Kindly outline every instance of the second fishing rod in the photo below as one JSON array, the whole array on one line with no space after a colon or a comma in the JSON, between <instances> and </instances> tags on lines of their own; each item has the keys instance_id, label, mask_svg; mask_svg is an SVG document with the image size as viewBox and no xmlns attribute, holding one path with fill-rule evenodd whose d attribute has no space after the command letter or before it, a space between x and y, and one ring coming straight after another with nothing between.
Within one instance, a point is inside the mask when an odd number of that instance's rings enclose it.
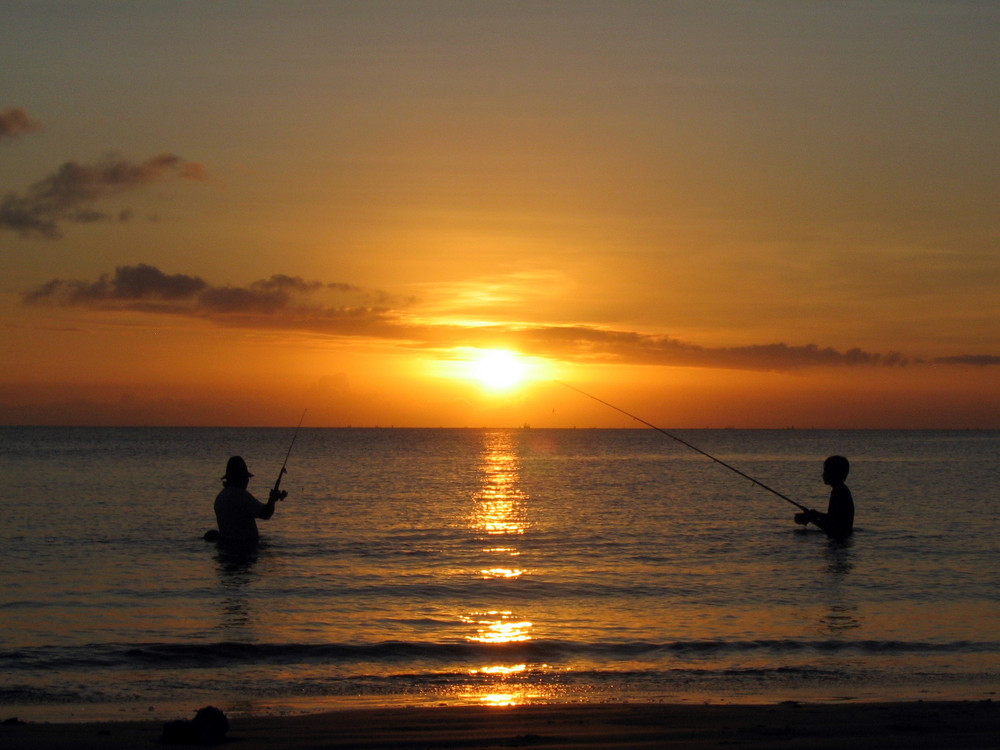
<instances>
[{"instance_id":1,"label":"second fishing rod","mask_svg":"<svg viewBox=\"0 0 1000 750\"><path fill-rule=\"evenodd\" d=\"M687 441L637 416L580 389L561 381L556 380L559 384L608 407L643 424L680 443L690 449L710 459L716 463L732 471L756 485L804 511L808 511L809 509L778 491L731 465L699 448Z\"/></svg>"}]
</instances>

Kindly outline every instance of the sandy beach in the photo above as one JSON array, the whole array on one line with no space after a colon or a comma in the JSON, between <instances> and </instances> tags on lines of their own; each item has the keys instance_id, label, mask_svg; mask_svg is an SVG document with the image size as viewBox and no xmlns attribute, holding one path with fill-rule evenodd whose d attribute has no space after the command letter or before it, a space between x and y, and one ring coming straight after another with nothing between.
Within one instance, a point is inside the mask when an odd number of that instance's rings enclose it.
<instances>
[{"instance_id":1,"label":"sandy beach","mask_svg":"<svg viewBox=\"0 0 1000 750\"><path fill-rule=\"evenodd\" d=\"M512 707L442 707L351 710L290 717L232 718L226 743L244 750L279 747L283 750L307 750L325 748L467 748L530 747L563 748L709 748L732 745L746 750L761 748L849 748L857 750L906 746L910 750L925 748L995 748L1000 746L1000 702L922 702L847 704L712 705L622 704L566 704ZM23 750L55 750L63 748L133 748L151 745L169 746L161 740L163 722L125 722L117 723L29 723L0 725L0 745Z\"/></svg>"}]
</instances>

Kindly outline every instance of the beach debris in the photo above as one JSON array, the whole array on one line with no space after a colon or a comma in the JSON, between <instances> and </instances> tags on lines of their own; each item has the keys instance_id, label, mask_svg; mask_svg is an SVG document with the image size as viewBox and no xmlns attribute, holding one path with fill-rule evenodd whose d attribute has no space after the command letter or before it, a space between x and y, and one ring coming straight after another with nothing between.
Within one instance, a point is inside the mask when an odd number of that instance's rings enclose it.
<instances>
[{"instance_id":1,"label":"beach debris","mask_svg":"<svg viewBox=\"0 0 1000 750\"><path fill-rule=\"evenodd\" d=\"M229 728L229 723L227 718L221 710L213 706L207 706L198 710L193 720L176 720L165 723L161 740L169 744L210 745L222 743Z\"/></svg>"}]
</instances>

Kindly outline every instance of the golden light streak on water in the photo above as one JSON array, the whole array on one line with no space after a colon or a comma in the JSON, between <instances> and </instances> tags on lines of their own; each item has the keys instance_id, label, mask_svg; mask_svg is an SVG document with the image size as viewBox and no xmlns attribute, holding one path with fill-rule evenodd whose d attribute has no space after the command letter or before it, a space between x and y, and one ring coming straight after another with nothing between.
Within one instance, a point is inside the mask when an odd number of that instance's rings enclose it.
<instances>
[{"instance_id":1,"label":"golden light streak on water","mask_svg":"<svg viewBox=\"0 0 1000 750\"><path fill-rule=\"evenodd\" d=\"M486 552L497 553L504 553L512 557L517 556L521 554L517 547L492 547L490 548L485 548L482 550Z\"/></svg>"},{"instance_id":2,"label":"golden light streak on water","mask_svg":"<svg viewBox=\"0 0 1000 750\"><path fill-rule=\"evenodd\" d=\"M475 633L467 636L467 640L474 642L487 643L505 643L520 642L531 640L531 631L534 625L531 621L514 618L512 611L498 611L494 610L486 612L474 612L463 618L466 623L476 626Z\"/></svg>"},{"instance_id":3,"label":"golden light streak on water","mask_svg":"<svg viewBox=\"0 0 1000 750\"><path fill-rule=\"evenodd\" d=\"M497 665L484 667L478 670L472 670L470 674L494 674L506 676L526 671L528 665L524 664L508 666Z\"/></svg>"},{"instance_id":4,"label":"golden light streak on water","mask_svg":"<svg viewBox=\"0 0 1000 750\"><path fill-rule=\"evenodd\" d=\"M481 697L481 701L484 705L493 706L513 706L518 705L524 702L524 697L520 695L512 693L491 693Z\"/></svg>"},{"instance_id":5,"label":"golden light streak on water","mask_svg":"<svg viewBox=\"0 0 1000 750\"><path fill-rule=\"evenodd\" d=\"M470 520L471 529L485 545L481 550L489 555L504 558L492 566L480 568L479 573L485 579L517 579L527 574L529 570L509 565L509 558L520 556L520 550L514 542L528 530L527 507L528 496L520 489L520 470L515 433L508 430L485 433L480 466L481 484L473 499L474 504ZM493 643L527 639L531 623L524 620L514 623L507 621L512 617L511 612L499 609L486 613L473 613L468 621L480 627L471 639ZM488 614L492 619L474 619Z\"/></svg>"},{"instance_id":6,"label":"golden light streak on water","mask_svg":"<svg viewBox=\"0 0 1000 750\"><path fill-rule=\"evenodd\" d=\"M497 568L493 568L491 569L485 569L481 571L484 577L489 578L518 578L526 572L521 569Z\"/></svg>"},{"instance_id":7,"label":"golden light streak on water","mask_svg":"<svg viewBox=\"0 0 1000 750\"><path fill-rule=\"evenodd\" d=\"M514 434L510 430L486 434L480 469L481 486L475 497L475 503L471 525L475 531L488 537L524 535L527 529L527 495L520 490L520 469ZM504 552L508 554L519 554L518 549L508 542L500 544L494 539L490 539L484 551Z\"/></svg>"},{"instance_id":8,"label":"golden light streak on water","mask_svg":"<svg viewBox=\"0 0 1000 750\"><path fill-rule=\"evenodd\" d=\"M513 566L511 558L519 557L521 552L516 542L529 529L527 496L520 488L520 469L516 434L509 431L485 433L479 469L481 479L479 488L473 497L473 506L469 521L470 530L483 545L481 550L490 561L478 571L482 578L514 581L529 573L525 568ZM470 642L493 644L517 643L532 640L533 621L516 614L501 601L495 608L471 611L462 618L473 630L466 638ZM523 704L533 697L517 685L520 676L528 671L527 664L492 664L470 669L468 674L487 678L487 684L470 686L466 698L477 699L481 704L491 706L506 706Z\"/></svg>"}]
</instances>

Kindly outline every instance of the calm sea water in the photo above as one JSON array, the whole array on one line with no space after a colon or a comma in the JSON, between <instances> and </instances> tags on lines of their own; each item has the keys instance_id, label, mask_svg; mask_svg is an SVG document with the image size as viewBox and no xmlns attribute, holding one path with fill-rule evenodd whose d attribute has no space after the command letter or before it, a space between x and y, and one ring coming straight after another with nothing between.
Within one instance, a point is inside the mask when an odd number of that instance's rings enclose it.
<instances>
[{"instance_id":1,"label":"calm sea water","mask_svg":"<svg viewBox=\"0 0 1000 750\"><path fill-rule=\"evenodd\" d=\"M840 452L852 459L850 483L858 507L857 533L841 544L792 524L795 507L654 430L494 430L302 429L282 484L291 494L261 531L266 542L253 558L232 558L200 538L214 523L212 504L228 456L241 453L257 476L249 488L265 498L293 437L290 429L1 428L0 467L8 495L0 508L0 711L39 720L186 716L208 702L232 712L287 712L359 705L654 700L677 702L990 698L1000 689L1000 551L996 484L1000 439L998 432L678 431L681 437L804 504L824 509L828 490L820 481L822 458Z\"/></svg>"}]
</instances>

